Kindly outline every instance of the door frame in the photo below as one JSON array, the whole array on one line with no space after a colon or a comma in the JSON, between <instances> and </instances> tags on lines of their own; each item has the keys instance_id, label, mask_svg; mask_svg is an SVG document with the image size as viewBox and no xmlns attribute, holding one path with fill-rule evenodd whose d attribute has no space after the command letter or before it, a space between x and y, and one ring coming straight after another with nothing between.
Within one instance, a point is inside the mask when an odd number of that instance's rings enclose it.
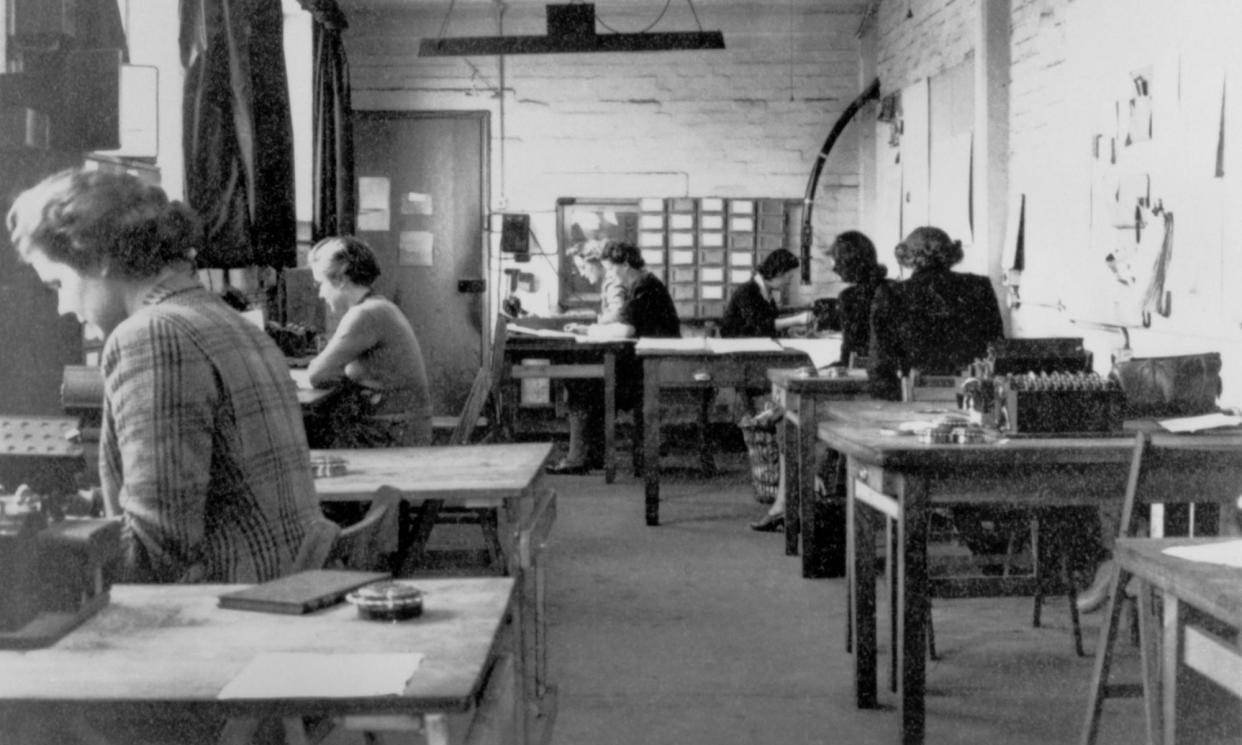
<instances>
[{"instance_id":1,"label":"door frame","mask_svg":"<svg viewBox=\"0 0 1242 745\"><path fill-rule=\"evenodd\" d=\"M493 325L489 320L495 317L495 305L492 300L496 287L496 279L490 276L491 264L491 236L490 223L492 214L490 198L491 164L490 141L491 137L490 112L486 110L407 110L385 109L356 109L352 112L356 120L429 119L455 119L476 120L480 123L479 132L480 170L479 174L481 214L480 236L479 245L481 273L486 284L482 299L480 322L480 346L478 350L478 361L481 366L484 356L484 350L491 346Z\"/></svg>"}]
</instances>

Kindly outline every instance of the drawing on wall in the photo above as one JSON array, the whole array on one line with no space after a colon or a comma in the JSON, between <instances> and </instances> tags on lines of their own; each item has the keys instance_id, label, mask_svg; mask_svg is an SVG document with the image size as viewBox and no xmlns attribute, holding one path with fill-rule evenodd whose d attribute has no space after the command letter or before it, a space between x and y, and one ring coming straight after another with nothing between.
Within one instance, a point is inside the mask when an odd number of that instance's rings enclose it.
<instances>
[{"instance_id":1,"label":"drawing on wall","mask_svg":"<svg viewBox=\"0 0 1242 745\"><path fill-rule=\"evenodd\" d=\"M560 305L567 310L578 308L597 308L599 303L599 288L592 285L577 274L572 258L573 252L587 242L614 240L638 244L639 200L625 200L560 198L557 205L560 288Z\"/></svg>"}]
</instances>

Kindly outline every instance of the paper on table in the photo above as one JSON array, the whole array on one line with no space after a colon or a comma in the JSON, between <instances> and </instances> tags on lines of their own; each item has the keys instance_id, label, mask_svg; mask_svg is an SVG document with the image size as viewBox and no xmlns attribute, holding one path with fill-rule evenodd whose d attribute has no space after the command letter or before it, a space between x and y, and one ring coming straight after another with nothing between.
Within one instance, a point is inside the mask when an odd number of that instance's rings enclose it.
<instances>
[{"instance_id":1,"label":"paper on table","mask_svg":"<svg viewBox=\"0 0 1242 745\"><path fill-rule=\"evenodd\" d=\"M809 339L782 339L779 343L783 348L804 351L810 358L812 363L816 369L828 367L839 361L842 340L838 337L825 337Z\"/></svg>"},{"instance_id":2,"label":"paper on table","mask_svg":"<svg viewBox=\"0 0 1242 745\"><path fill-rule=\"evenodd\" d=\"M1193 432L1226 427L1234 427L1242 425L1242 417L1220 413L1162 420L1158 423L1167 431L1180 433Z\"/></svg>"},{"instance_id":3,"label":"paper on table","mask_svg":"<svg viewBox=\"0 0 1242 745\"><path fill-rule=\"evenodd\" d=\"M423 653L338 654L324 653L263 653L254 657L245 669L224 686L218 695L219 699L259 699L340 698L400 695L421 663Z\"/></svg>"},{"instance_id":4,"label":"paper on table","mask_svg":"<svg viewBox=\"0 0 1242 745\"><path fill-rule=\"evenodd\" d=\"M1199 562L1217 564L1237 568L1242 568L1242 539L1197 545L1170 547L1164 550L1163 553L1176 558Z\"/></svg>"},{"instance_id":5,"label":"paper on table","mask_svg":"<svg viewBox=\"0 0 1242 745\"><path fill-rule=\"evenodd\" d=\"M559 330L551 329L540 329L522 326L514 324L509 324L508 329L509 333L517 335L532 336L546 338L570 339L579 338L579 335Z\"/></svg>"},{"instance_id":6,"label":"paper on table","mask_svg":"<svg viewBox=\"0 0 1242 745\"><path fill-rule=\"evenodd\" d=\"M661 338L653 337L638 338L636 345L636 351L704 352L708 351L707 339L702 337Z\"/></svg>"},{"instance_id":7,"label":"paper on table","mask_svg":"<svg viewBox=\"0 0 1242 745\"><path fill-rule=\"evenodd\" d=\"M781 345L771 338L761 337L750 338L745 336L744 338L707 338L706 341L708 350L716 354L724 354L744 352L778 352L782 351Z\"/></svg>"}]
</instances>

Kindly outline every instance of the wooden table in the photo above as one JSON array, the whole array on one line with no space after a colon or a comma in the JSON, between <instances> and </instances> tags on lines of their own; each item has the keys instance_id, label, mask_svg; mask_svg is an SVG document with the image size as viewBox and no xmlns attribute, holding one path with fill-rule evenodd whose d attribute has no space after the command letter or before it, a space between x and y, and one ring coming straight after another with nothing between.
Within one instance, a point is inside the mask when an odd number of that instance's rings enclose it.
<instances>
[{"instance_id":1,"label":"wooden table","mask_svg":"<svg viewBox=\"0 0 1242 745\"><path fill-rule=\"evenodd\" d=\"M923 743L925 731L926 630L929 607L927 559L927 514L933 503L999 505L1090 506L1122 498L1133 447L1133 436L1072 438L1017 438L971 445L918 443L917 438L886 433L901 422L929 418L927 402L840 401L829 404L829 418L819 425L819 440L848 457L847 543L852 633L855 651L855 694L858 707L871 708L877 706L875 563L876 527L870 515L873 510L894 521L897 541L895 574L897 622L898 705L902 719L902 743ZM1232 502L1242 481L1242 434L1175 435L1155 432L1151 445L1175 455L1209 443L1228 449L1214 457L1213 468L1188 468L1174 457L1166 458L1145 477L1140 497L1147 502L1208 501ZM1132 427L1155 427L1150 423L1130 423Z\"/></svg>"},{"instance_id":2,"label":"wooden table","mask_svg":"<svg viewBox=\"0 0 1242 745\"><path fill-rule=\"evenodd\" d=\"M708 349L684 349L645 347L642 342L659 340L641 340L635 351L643 365L644 384L641 423L643 438L641 463L645 487L645 516L647 526L659 525L659 502L660 392L667 389L707 391L722 388L764 390L768 388L767 369L772 368L791 368L808 365L811 361L805 352L795 349L719 352Z\"/></svg>"},{"instance_id":3,"label":"wooden table","mask_svg":"<svg viewBox=\"0 0 1242 745\"><path fill-rule=\"evenodd\" d=\"M402 493L407 504L422 506L433 502L453 506L497 509L500 546L508 574L517 580L517 599L523 675L522 688L527 706L528 742L540 742L539 730L550 728L555 716L556 691L547 674L546 650L545 579L541 555L556 516L556 494L543 487L543 468L551 453L552 443L516 443L426 447L312 451L312 456L323 455L344 459L347 471L344 475L315 479L320 501L368 501L379 487L393 487ZM419 550L428 536L435 517L434 510L402 532L403 552Z\"/></svg>"},{"instance_id":4,"label":"wooden table","mask_svg":"<svg viewBox=\"0 0 1242 745\"><path fill-rule=\"evenodd\" d=\"M604 388L604 473L606 483L613 483L616 472L615 446L616 414L616 370L618 355L632 354L633 340L596 341L583 338L555 338L523 336L514 331L515 326L510 326L509 336L506 340L504 373L500 388L503 399L502 409L505 413L509 430L516 433L520 393L518 387L520 380L538 378L564 380L601 380ZM540 364L523 364L523 360L548 360Z\"/></svg>"},{"instance_id":5,"label":"wooden table","mask_svg":"<svg viewBox=\"0 0 1242 745\"><path fill-rule=\"evenodd\" d=\"M1176 744L1179 696L1177 689L1178 671L1182 665L1195 670L1242 699L1242 643L1220 637L1218 632L1187 619L1185 605L1217 621L1237 634L1242 632L1242 568L1194 561L1171 556L1163 552L1170 547L1205 546L1224 542L1237 543L1238 537L1225 538L1139 539L1117 539L1113 555L1122 576L1131 575L1138 581L1137 594L1142 600L1153 587L1163 594L1163 640L1158 682L1153 656L1144 655L1144 687L1149 743ZM1155 649L1151 614L1139 613L1142 649Z\"/></svg>"},{"instance_id":6,"label":"wooden table","mask_svg":"<svg viewBox=\"0 0 1242 745\"><path fill-rule=\"evenodd\" d=\"M176 731L178 718L230 719L222 742L246 742L257 719L328 715L349 726L366 715L369 727L422 727L432 742L449 743L448 731L459 726L449 715L466 712L467 729L500 722L499 742L515 742L513 689L515 674L507 640L514 579L498 578L419 579L416 585L425 592L425 613L418 619L394 624L361 620L352 606L344 603L307 615L298 616L220 609L216 597L241 585L117 585L111 589L111 603L53 647L23 652L0 650L0 728L7 742L25 743L44 735L56 742L55 726L76 734L112 717L159 719ZM424 655L401 695L360 693L328 697L219 698L220 691L259 655L282 652L340 656L397 651ZM346 677L341 683L364 683Z\"/></svg>"},{"instance_id":7,"label":"wooden table","mask_svg":"<svg viewBox=\"0 0 1242 745\"><path fill-rule=\"evenodd\" d=\"M810 376L797 369L769 369L766 375L772 386L772 399L785 410L779 433L782 462L781 488L785 494L785 542L787 555L798 555L800 537L802 548L802 575L806 578L829 577L829 549L822 541L823 520L819 519L820 505L814 498L816 470L815 450L819 418L827 413L827 401L858 398L866 395L866 373L862 370L852 370L844 377L830 377L822 373Z\"/></svg>"}]
</instances>

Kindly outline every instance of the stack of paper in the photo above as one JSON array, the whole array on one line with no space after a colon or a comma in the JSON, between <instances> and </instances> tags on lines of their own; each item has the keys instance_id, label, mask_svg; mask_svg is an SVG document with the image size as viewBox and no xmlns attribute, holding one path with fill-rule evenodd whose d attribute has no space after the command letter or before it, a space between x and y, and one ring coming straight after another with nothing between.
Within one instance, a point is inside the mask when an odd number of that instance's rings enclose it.
<instances>
[{"instance_id":1,"label":"stack of paper","mask_svg":"<svg viewBox=\"0 0 1242 745\"><path fill-rule=\"evenodd\" d=\"M644 337L639 339L636 344L636 351L640 353L644 351L667 352L682 352L691 353L708 351L707 339L703 337L659 338Z\"/></svg>"},{"instance_id":2,"label":"stack of paper","mask_svg":"<svg viewBox=\"0 0 1242 745\"><path fill-rule=\"evenodd\" d=\"M754 338L710 338L706 339L708 350L716 354L726 354L756 352L774 352L778 353L782 351L781 345L773 339L764 337L756 337Z\"/></svg>"}]
</instances>

